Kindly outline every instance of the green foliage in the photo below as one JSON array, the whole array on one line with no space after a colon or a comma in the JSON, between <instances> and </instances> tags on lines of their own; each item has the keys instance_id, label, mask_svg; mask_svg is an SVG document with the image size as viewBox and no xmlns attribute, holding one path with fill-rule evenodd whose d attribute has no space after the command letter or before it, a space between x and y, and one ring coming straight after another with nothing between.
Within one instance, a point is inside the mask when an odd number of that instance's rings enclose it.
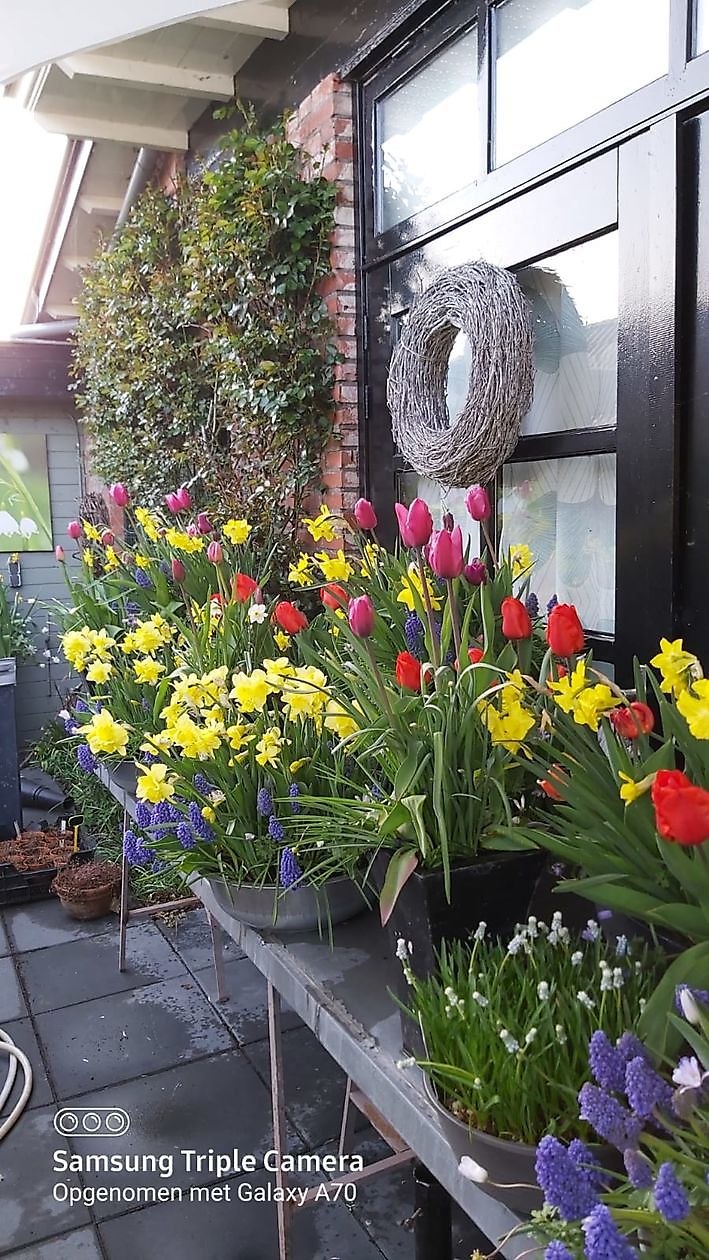
<instances>
[{"instance_id":1,"label":"green foliage","mask_svg":"<svg viewBox=\"0 0 709 1260\"><path fill-rule=\"evenodd\" d=\"M329 273L329 239L334 223L335 188L319 174L305 181L303 156L286 140L283 121L268 136L258 131L252 113L245 111L242 126L223 137L218 168L202 170L193 180L178 180L170 196L152 188L142 195L118 238L98 256L85 275L75 353L79 405L93 442L93 461L105 480L129 482L135 496L147 505L159 503L165 490L189 481L205 505L232 510L248 505L250 519L288 536L294 535L305 491L318 482L320 456L329 435L335 351L331 343L332 326L316 286Z\"/></svg>"},{"instance_id":2,"label":"green foliage","mask_svg":"<svg viewBox=\"0 0 709 1260\"><path fill-rule=\"evenodd\" d=\"M23 598L15 591L11 596L0 575L0 658L16 657L18 661L26 660L35 655L36 651L32 635L34 624L31 618L31 605L27 604L23 607Z\"/></svg>"}]
</instances>

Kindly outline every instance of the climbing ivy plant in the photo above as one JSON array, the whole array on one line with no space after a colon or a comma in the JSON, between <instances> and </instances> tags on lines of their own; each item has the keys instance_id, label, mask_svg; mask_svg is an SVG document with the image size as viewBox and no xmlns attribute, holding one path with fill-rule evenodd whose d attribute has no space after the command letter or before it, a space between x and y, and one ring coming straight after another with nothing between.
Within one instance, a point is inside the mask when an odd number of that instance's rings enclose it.
<instances>
[{"instance_id":1,"label":"climbing ivy plant","mask_svg":"<svg viewBox=\"0 0 709 1260\"><path fill-rule=\"evenodd\" d=\"M329 238L334 225L335 188L317 171L306 180L303 155L286 139L285 122L265 135L247 110L242 125L222 138L218 160L189 179L178 180L170 194L149 188L138 200L126 225L86 270L74 354L78 406L92 440L92 462L105 480L128 482L145 503L158 503L166 491L186 481L202 505L226 512L246 511L261 534L293 537L306 491L318 482L320 458L331 430L334 352L331 323L317 286L329 272Z\"/></svg>"}]
</instances>

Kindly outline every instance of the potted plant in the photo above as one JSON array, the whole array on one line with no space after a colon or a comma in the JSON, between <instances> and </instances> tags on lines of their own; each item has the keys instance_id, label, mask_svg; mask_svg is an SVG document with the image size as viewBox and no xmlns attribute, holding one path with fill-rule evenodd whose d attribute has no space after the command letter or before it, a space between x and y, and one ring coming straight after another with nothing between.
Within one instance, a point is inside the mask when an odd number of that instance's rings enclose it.
<instances>
[{"instance_id":1,"label":"potted plant","mask_svg":"<svg viewBox=\"0 0 709 1260\"><path fill-rule=\"evenodd\" d=\"M655 983L655 960L645 944L620 938L614 949L605 942L597 920L590 920L581 938L572 935L557 912L549 925L532 917L507 940L496 939L481 922L470 945L455 943L441 946L435 973L422 980L411 971L407 941L400 941L398 951L409 990L408 1009L421 1028L425 1054L417 1061L426 1073L434 1100L468 1134L468 1156L486 1171L485 1189L517 1210L528 1211L541 1203L533 1175L537 1144L547 1131L560 1138L578 1138L584 1131L570 1107L587 1075L587 1046L592 1033L599 1055L626 1030L634 1030Z\"/></svg>"},{"instance_id":2,"label":"potted plant","mask_svg":"<svg viewBox=\"0 0 709 1260\"><path fill-rule=\"evenodd\" d=\"M22 606L22 597L15 591L11 597L1 576L0 579L0 841L13 838L15 827L21 824L21 802L15 708L16 668L18 662L31 658L36 653L32 637L31 603Z\"/></svg>"},{"instance_id":3,"label":"potted plant","mask_svg":"<svg viewBox=\"0 0 709 1260\"><path fill-rule=\"evenodd\" d=\"M58 897L63 907L71 917L81 920L92 920L107 915L120 887L121 879L121 868L117 863L93 860L80 864L68 864L57 874L52 883L51 889Z\"/></svg>"}]
</instances>

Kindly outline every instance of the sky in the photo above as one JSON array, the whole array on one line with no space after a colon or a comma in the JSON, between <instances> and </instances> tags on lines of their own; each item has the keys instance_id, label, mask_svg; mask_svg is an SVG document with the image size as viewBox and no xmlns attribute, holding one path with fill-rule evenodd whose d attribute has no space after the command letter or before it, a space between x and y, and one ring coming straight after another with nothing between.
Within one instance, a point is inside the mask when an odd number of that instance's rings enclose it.
<instances>
[{"instance_id":1,"label":"sky","mask_svg":"<svg viewBox=\"0 0 709 1260\"><path fill-rule=\"evenodd\" d=\"M29 112L22 110L12 99L0 98L0 152L2 159L0 178L0 340L8 337L21 322L23 309L67 142L66 137L46 132Z\"/></svg>"}]
</instances>

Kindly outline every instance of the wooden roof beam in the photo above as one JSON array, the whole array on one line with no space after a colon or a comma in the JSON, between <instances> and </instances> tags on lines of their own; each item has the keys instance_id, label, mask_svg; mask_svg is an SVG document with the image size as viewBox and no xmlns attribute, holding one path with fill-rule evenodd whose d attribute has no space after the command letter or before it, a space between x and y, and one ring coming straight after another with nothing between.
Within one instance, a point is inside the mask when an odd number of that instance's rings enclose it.
<instances>
[{"instance_id":1,"label":"wooden roof beam","mask_svg":"<svg viewBox=\"0 0 709 1260\"><path fill-rule=\"evenodd\" d=\"M147 123L138 123L125 118L91 117L51 111L45 111L40 108L37 112L38 119L46 130L78 138L86 138L131 144L164 151L185 152L188 146L188 133L186 128Z\"/></svg>"},{"instance_id":2,"label":"wooden roof beam","mask_svg":"<svg viewBox=\"0 0 709 1260\"><path fill-rule=\"evenodd\" d=\"M265 38L283 39L289 34L289 10L249 0L242 0L242 2L225 6L209 12L196 15L192 20L195 25L228 31L235 35L244 34Z\"/></svg>"},{"instance_id":3,"label":"wooden roof beam","mask_svg":"<svg viewBox=\"0 0 709 1260\"><path fill-rule=\"evenodd\" d=\"M123 86L193 97L202 97L208 100L230 100L234 93L234 75L221 71L209 71L192 67L181 67L165 63L143 62L126 57L119 57L96 52L76 54L63 59L58 63L62 71L71 79L107 82Z\"/></svg>"}]
</instances>

